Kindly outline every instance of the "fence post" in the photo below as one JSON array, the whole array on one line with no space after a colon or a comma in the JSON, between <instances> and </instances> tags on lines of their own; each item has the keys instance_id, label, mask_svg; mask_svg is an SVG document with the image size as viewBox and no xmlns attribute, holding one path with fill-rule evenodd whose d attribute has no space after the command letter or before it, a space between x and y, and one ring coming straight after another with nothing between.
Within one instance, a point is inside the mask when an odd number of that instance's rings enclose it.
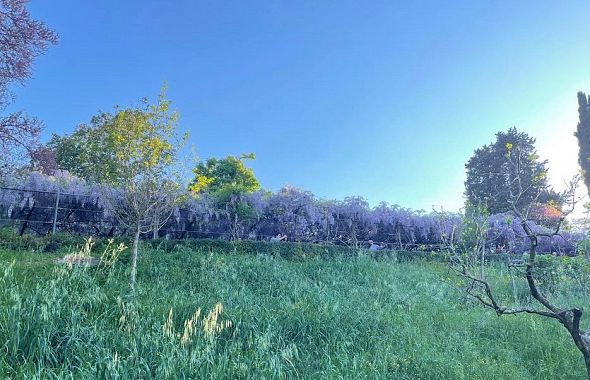
<instances>
[{"instance_id":1,"label":"fence post","mask_svg":"<svg viewBox=\"0 0 590 380\"><path fill-rule=\"evenodd\" d=\"M60 189L58 189L55 205L54 212L52 228L52 234L55 234L56 232L56 226L57 222L58 210L60 198Z\"/></svg>"}]
</instances>

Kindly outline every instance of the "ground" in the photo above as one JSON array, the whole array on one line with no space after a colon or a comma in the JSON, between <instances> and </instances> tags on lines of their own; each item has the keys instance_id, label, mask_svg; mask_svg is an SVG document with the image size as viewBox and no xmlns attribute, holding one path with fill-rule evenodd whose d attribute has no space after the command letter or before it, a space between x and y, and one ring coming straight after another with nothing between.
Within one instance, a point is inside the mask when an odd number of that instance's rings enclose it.
<instances>
[{"instance_id":1,"label":"ground","mask_svg":"<svg viewBox=\"0 0 590 380\"><path fill-rule=\"evenodd\" d=\"M231 255L193 251L187 248L168 252L144 250L140 257L137 294L130 296L128 284L128 257L125 253L112 269L96 267L69 270L54 263L58 255L0 250L0 301L4 307L0 310L0 341L7 343L1 347L0 372L11 378L49 378L72 376L76 378L177 378L281 378L512 379L585 379L583 360L564 330L554 321L532 316L496 317L493 313L465 300L455 278L443 264L421 261L401 263L391 259L377 261L368 257L292 261L266 256ZM215 309L219 302L224 310Z\"/></svg>"}]
</instances>

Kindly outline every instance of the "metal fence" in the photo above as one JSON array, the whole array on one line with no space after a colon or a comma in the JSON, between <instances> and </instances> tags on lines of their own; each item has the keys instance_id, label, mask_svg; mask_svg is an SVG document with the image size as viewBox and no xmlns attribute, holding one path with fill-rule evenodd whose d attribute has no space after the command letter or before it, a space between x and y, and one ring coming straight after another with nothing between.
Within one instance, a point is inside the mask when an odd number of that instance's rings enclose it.
<instances>
[{"instance_id":1,"label":"metal fence","mask_svg":"<svg viewBox=\"0 0 590 380\"><path fill-rule=\"evenodd\" d=\"M0 227L12 226L19 235L32 232L41 235L54 234L58 232L67 233L74 235L93 235L101 237L106 237L128 234L127 230L117 222L116 218L107 216L100 204L99 197L95 195L79 194L57 191L38 190L23 188L0 187ZM168 223L158 230L156 237L166 237L178 239L195 238L215 238L228 240L235 236L228 230L216 230L208 229L206 224L201 225L185 220L176 220ZM348 231L340 231L333 229L331 238L313 237L299 238L295 240L316 243L355 246L368 246L368 239L355 239L354 242L344 237ZM437 243L433 244L409 242L382 242L386 248L431 250L438 251L447 249L448 245ZM243 240L268 240L275 235L262 233L245 232L238 237ZM177 213L181 219L189 213L189 209L179 208Z\"/></svg>"}]
</instances>

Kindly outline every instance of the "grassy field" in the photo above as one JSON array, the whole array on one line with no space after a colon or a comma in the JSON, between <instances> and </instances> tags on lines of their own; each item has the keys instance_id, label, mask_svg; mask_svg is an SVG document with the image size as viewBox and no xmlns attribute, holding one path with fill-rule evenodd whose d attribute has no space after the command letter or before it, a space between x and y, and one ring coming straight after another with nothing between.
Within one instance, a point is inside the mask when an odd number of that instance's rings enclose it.
<instances>
[{"instance_id":1,"label":"grassy field","mask_svg":"<svg viewBox=\"0 0 590 380\"><path fill-rule=\"evenodd\" d=\"M464 300L454 278L443 264L422 262L398 263L393 260L376 261L366 257L295 262L267 256L226 255L178 249L170 254L151 249L140 257L137 294L132 298L128 293L126 254L112 269L69 269L53 264L57 254L42 254L0 250L0 375L10 378L126 378L337 379L584 379L585 373L582 358L557 322L533 316L496 317L492 313Z\"/></svg>"}]
</instances>

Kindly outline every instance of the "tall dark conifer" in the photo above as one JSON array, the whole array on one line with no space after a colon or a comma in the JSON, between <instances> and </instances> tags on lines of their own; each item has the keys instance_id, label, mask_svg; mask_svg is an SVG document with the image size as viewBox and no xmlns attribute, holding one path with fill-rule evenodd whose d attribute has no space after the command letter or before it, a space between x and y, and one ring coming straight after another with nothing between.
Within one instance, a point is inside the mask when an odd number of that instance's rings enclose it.
<instances>
[{"instance_id":1,"label":"tall dark conifer","mask_svg":"<svg viewBox=\"0 0 590 380\"><path fill-rule=\"evenodd\" d=\"M579 156L578 161L582 170L584 181L590 193L590 97L587 97L585 93L581 92L578 92L578 103L579 121L575 135L578 139L579 151Z\"/></svg>"},{"instance_id":2,"label":"tall dark conifer","mask_svg":"<svg viewBox=\"0 0 590 380\"><path fill-rule=\"evenodd\" d=\"M514 177L515 169L510 163L509 154L521 156L520 162L521 186L526 190L518 200L517 206L534 203L546 203L552 201L556 204L560 203L559 195L549 188L546 175L547 171L547 161L539 159L534 146L535 139L524 132L520 132L513 126L507 132L497 132L495 142L477 149L466 164L467 178L465 182L465 195L469 203L476 205L480 204L485 206L488 212L493 214L509 211L511 207L509 202L511 195L517 191L517 183L509 180Z\"/></svg>"}]
</instances>

